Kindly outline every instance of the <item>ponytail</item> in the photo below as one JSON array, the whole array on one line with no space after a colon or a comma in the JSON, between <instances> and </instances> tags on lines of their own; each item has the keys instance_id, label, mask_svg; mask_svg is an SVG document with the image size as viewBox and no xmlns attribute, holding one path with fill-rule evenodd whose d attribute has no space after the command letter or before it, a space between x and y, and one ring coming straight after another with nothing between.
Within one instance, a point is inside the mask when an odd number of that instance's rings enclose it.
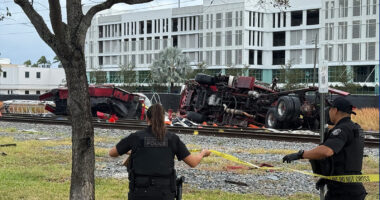
<instances>
[{"instance_id":1,"label":"ponytail","mask_svg":"<svg viewBox=\"0 0 380 200\"><path fill-rule=\"evenodd\" d=\"M147 112L147 116L151 123L152 129L153 134L161 141L163 140L166 133L165 121L164 116L164 111L163 107L159 104L154 104L149 108Z\"/></svg>"}]
</instances>

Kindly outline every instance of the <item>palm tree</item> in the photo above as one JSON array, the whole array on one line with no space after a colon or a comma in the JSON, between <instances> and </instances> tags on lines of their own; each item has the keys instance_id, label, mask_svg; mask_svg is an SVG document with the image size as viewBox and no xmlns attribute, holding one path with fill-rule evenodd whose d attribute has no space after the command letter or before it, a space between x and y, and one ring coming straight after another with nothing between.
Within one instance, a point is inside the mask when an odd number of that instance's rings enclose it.
<instances>
[{"instance_id":1,"label":"palm tree","mask_svg":"<svg viewBox=\"0 0 380 200\"><path fill-rule=\"evenodd\" d=\"M159 52L158 59L154 61L151 67L152 77L153 81L157 83L166 83L164 84L170 83L169 92L170 93L174 87L174 83L183 83L185 80L188 74L192 72L189 62L188 58L182 53L182 51L175 47L169 47Z\"/></svg>"},{"instance_id":2,"label":"palm tree","mask_svg":"<svg viewBox=\"0 0 380 200\"><path fill-rule=\"evenodd\" d=\"M43 64L41 65L46 66L50 64L51 64L51 62L47 60L45 56L41 56L41 57L37 62L38 66L39 65Z\"/></svg>"},{"instance_id":3,"label":"palm tree","mask_svg":"<svg viewBox=\"0 0 380 200\"><path fill-rule=\"evenodd\" d=\"M32 65L31 62L30 58L29 60L25 61L24 64L25 65L28 67Z\"/></svg>"}]
</instances>

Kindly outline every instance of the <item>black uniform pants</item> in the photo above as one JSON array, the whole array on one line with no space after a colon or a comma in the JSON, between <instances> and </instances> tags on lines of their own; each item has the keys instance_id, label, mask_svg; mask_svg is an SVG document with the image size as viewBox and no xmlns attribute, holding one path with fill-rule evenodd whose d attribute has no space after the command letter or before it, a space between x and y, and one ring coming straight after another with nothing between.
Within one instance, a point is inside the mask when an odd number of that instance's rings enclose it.
<instances>
[{"instance_id":1,"label":"black uniform pants","mask_svg":"<svg viewBox=\"0 0 380 200\"><path fill-rule=\"evenodd\" d=\"M328 190L324 200L364 200L367 194L365 189L362 183L340 183L338 184L327 184L327 185Z\"/></svg>"},{"instance_id":2,"label":"black uniform pants","mask_svg":"<svg viewBox=\"0 0 380 200\"><path fill-rule=\"evenodd\" d=\"M164 187L166 186L151 186L147 187L135 187L133 191L128 193L128 200L174 200L175 196L175 193L171 191L170 186Z\"/></svg>"}]
</instances>

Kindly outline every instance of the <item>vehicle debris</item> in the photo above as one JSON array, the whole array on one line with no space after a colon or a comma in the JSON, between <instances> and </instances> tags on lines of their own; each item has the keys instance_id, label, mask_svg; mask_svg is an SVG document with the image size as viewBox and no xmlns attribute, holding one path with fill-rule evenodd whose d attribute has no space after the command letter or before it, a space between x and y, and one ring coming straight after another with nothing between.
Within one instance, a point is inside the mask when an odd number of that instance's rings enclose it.
<instances>
[{"instance_id":1,"label":"vehicle debris","mask_svg":"<svg viewBox=\"0 0 380 200\"><path fill-rule=\"evenodd\" d=\"M147 99L145 95L135 93L131 93L120 88L116 87L112 85L90 85L89 88L90 100L92 116L96 117L105 118L106 116L110 116L110 123L115 122L118 118L131 119L144 119L144 114L146 105L151 103L146 103ZM68 115L67 101L68 95L68 88L58 88L43 94L38 98L41 100L45 100L52 99L56 105L54 106L47 104L45 107L45 109L56 115Z\"/></svg>"},{"instance_id":2,"label":"vehicle debris","mask_svg":"<svg viewBox=\"0 0 380 200\"><path fill-rule=\"evenodd\" d=\"M218 126L230 126L260 128L264 126L268 128L277 129L318 129L319 125L319 96L317 87L311 87L285 91L277 91L273 90L268 86L260 82L256 81L255 77L239 77L224 75L220 75L212 76L200 73L195 76L195 79L188 82L181 94L179 109L180 114L184 117L196 123L201 123L214 124ZM345 96L350 94L336 89L329 88L330 93Z\"/></svg>"}]
</instances>

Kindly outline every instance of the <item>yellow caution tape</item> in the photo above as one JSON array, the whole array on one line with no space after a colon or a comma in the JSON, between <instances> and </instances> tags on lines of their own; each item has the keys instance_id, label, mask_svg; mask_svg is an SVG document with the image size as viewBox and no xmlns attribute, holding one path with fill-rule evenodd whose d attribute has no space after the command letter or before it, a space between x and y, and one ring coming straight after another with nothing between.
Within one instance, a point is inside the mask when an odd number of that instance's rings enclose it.
<instances>
[{"instance_id":1,"label":"yellow caution tape","mask_svg":"<svg viewBox=\"0 0 380 200\"><path fill-rule=\"evenodd\" d=\"M194 130L194 133L192 134L197 135L199 134L198 130Z\"/></svg>"},{"instance_id":2,"label":"yellow caution tape","mask_svg":"<svg viewBox=\"0 0 380 200\"><path fill-rule=\"evenodd\" d=\"M223 129L219 129L218 131L219 133L223 133L225 131Z\"/></svg>"},{"instance_id":3,"label":"yellow caution tape","mask_svg":"<svg viewBox=\"0 0 380 200\"><path fill-rule=\"evenodd\" d=\"M210 150L213 154L214 155L218 156L233 162L251 167L258 169L267 170L288 170L299 173L316 177L318 177L344 183L362 182L379 182L379 174L374 174L354 175L350 175L330 176L326 176L313 173L310 172L293 169L286 167L262 167L258 166L246 161L244 161L232 155L224 153L214 150ZM194 149L189 151L193 152L198 152L201 150L197 149Z\"/></svg>"}]
</instances>

